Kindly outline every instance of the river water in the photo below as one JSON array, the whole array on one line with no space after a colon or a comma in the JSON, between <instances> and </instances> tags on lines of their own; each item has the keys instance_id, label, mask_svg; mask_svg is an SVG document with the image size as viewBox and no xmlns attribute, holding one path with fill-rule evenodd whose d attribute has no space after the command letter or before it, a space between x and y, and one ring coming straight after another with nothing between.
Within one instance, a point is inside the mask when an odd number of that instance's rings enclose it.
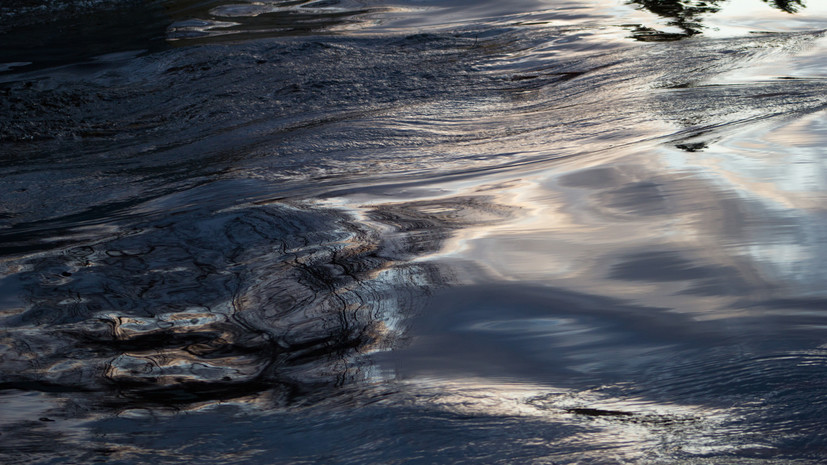
<instances>
[{"instance_id":1,"label":"river water","mask_svg":"<svg viewBox=\"0 0 827 465\"><path fill-rule=\"evenodd\" d=\"M0 11L0 463L415 464L817 464L827 462L827 121L827 7L812 1L434 0L248 1L240 0L9 0Z\"/></svg>"}]
</instances>

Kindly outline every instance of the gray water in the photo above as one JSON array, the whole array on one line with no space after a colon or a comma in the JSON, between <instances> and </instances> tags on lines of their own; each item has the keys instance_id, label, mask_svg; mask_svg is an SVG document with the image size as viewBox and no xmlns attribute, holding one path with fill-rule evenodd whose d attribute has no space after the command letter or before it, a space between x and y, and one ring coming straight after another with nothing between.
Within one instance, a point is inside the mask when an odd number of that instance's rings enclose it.
<instances>
[{"instance_id":1,"label":"gray water","mask_svg":"<svg viewBox=\"0 0 827 465\"><path fill-rule=\"evenodd\" d=\"M0 463L421 464L817 464L827 462L827 163L826 8L813 2L742 0L718 1L423 1L10 0L0 10Z\"/></svg>"}]
</instances>

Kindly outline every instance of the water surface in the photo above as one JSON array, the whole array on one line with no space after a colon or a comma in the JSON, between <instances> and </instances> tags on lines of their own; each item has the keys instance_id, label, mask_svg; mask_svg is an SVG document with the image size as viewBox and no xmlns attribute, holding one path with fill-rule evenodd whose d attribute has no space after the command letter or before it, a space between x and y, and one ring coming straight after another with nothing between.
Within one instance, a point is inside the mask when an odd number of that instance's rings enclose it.
<instances>
[{"instance_id":1,"label":"water surface","mask_svg":"<svg viewBox=\"0 0 827 465\"><path fill-rule=\"evenodd\" d=\"M810 2L742 0L696 2L546 1L102 1L70 3L17 0L0 7L0 405L0 458L11 463L524 463L815 464L825 461L827 333L824 125L827 10Z\"/></svg>"}]
</instances>

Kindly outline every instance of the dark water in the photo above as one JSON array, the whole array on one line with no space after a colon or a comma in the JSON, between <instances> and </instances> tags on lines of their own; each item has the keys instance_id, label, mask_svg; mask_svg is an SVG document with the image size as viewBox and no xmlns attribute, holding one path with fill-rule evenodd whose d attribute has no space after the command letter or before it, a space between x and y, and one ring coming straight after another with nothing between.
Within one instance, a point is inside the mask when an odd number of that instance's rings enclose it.
<instances>
[{"instance_id":1,"label":"dark water","mask_svg":"<svg viewBox=\"0 0 827 465\"><path fill-rule=\"evenodd\" d=\"M194 463L806 464L827 462L827 124L824 119L827 102L827 9L816 2L770 0L692 1L294 1L10 0L0 10L0 463Z\"/></svg>"}]
</instances>

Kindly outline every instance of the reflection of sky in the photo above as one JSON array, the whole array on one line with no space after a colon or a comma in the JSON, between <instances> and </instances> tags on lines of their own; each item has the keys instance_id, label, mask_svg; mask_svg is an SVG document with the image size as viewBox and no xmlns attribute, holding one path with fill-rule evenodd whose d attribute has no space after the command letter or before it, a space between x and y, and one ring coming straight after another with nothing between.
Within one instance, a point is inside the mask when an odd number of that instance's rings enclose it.
<instances>
[{"instance_id":1,"label":"reflection of sky","mask_svg":"<svg viewBox=\"0 0 827 465\"><path fill-rule=\"evenodd\" d=\"M701 152L666 151L662 157L669 169L691 172L736 195L744 202L757 202L774 215L795 223L794 232L762 234L755 238L756 231L746 231L754 237L745 244L747 253L769 273L783 280L795 282L796 292L824 294L824 267L827 251L823 208L827 186L827 165L824 144L827 139L827 124L821 111L806 116L781 122L769 121L724 138ZM827 75L827 67L823 58L827 45L827 40L822 39L793 56L782 56L714 78L712 83L727 86L743 86L753 82L776 82L780 76L819 81ZM721 17L736 21L743 10L737 9L748 1L734 1ZM811 12L827 13L827 4L819 4Z\"/></svg>"},{"instance_id":2,"label":"reflection of sky","mask_svg":"<svg viewBox=\"0 0 827 465\"><path fill-rule=\"evenodd\" d=\"M620 0L602 0L597 2L586 0L526 0L507 2L454 0L450 1L432 1L422 0L414 3L405 1L389 1L385 4L393 9L376 16L378 28L417 28L450 25L472 24L481 20L494 21L504 24L515 23L545 23L555 26L593 23L597 21L614 21L618 24L640 24L666 31L681 32L676 28L668 26L670 19L661 17L647 10ZM806 7L793 15L774 8L760 0L729 0L717 5L719 12L700 15L697 19L705 25L704 34L715 36L742 35L754 30L771 31L786 31L824 28L827 20L827 2L806 2ZM405 9L415 5L418 10ZM410 11L422 13L412 15Z\"/></svg>"},{"instance_id":3,"label":"reflection of sky","mask_svg":"<svg viewBox=\"0 0 827 465\"><path fill-rule=\"evenodd\" d=\"M827 189L827 164L823 142L827 139L827 126L824 121L824 112L819 112L805 118L775 127L761 127L724 140L703 152L693 153L670 151L663 157L671 169L690 171L731 192L746 202L759 202L768 213L795 223L793 232L788 226L786 233L755 235L761 231L746 231L744 250L767 272L793 285L797 292L824 294L823 282L827 276L823 265L827 259L827 239L823 231L827 230L823 206Z\"/></svg>"},{"instance_id":4,"label":"reflection of sky","mask_svg":"<svg viewBox=\"0 0 827 465\"><path fill-rule=\"evenodd\" d=\"M638 23L646 27L651 27L664 32L681 33L685 31L673 24L680 20L687 26L694 28L698 27L705 36L720 37L740 36L755 31L782 32L820 29L824 28L827 17L827 5L823 2L805 2L805 7L801 8L794 14L787 13L760 0L726 0L709 5L699 1L683 2L673 2L677 4L685 3L690 9L683 18L660 16L638 5L636 13L618 11L616 12L630 19L632 23ZM670 2L654 2L663 9L663 14L673 10L664 6ZM677 8L673 11L687 11ZM704 14L696 12L707 10Z\"/></svg>"},{"instance_id":5,"label":"reflection of sky","mask_svg":"<svg viewBox=\"0 0 827 465\"><path fill-rule=\"evenodd\" d=\"M827 26L827 3L811 1L805 2L806 7L795 14L791 14L772 8L768 5L758 0L730 0L723 3L719 12L704 17L704 22L708 27L704 34L715 36L725 36L744 33L752 30L784 32L796 30L821 29Z\"/></svg>"},{"instance_id":6,"label":"reflection of sky","mask_svg":"<svg viewBox=\"0 0 827 465\"><path fill-rule=\"evenodd\" d=\"M816 83L824 74L823 55L825 40L807 48L761 57L701 83L712 87L695 89L684 97L679 91L659 90L653 104L671 123L649 115L634 127L638 134L681 131L682 105L710 106L710 113L695 110L703 120L692 123L717 128L705 136L708 148L690 153L659 142L636 143L625 149L601 150L605 143L597 137L592 144L596 151L499 178L441 185L495 196L497 202L519 207L519 213L510 221L460 229L439 255L478 263L493 279L552 283L579 290L645 301L650 304L696 312L725 307L740 298L793 297L824 292L825 227L822 207L827 180L823 143L827 138L823 111L801 116L793 103L798 82L778 78L805 77ZM647 251L658 252L659 264L683 273L688 279L661 279L619 278L611 271ZM561 137L539 133L520 136L520 147L536 145L559 151ZM604 86L604 106L618 95L634 95L642 90L623 86ZM769 91L791 92L784 100L764 101L753 94ZM579 173L592 184L573 185L567 176ZM715 102L719 95L728 99L719 113ZM743 113L758 119L733 124ZM752 2L773 14L782 14L759 2ZM591 141L581 138L583 153ZM775 112L783 114L785 119L767 117ZM604 133L615 129L607 122Z\"/></svg>"}]
</instances>

